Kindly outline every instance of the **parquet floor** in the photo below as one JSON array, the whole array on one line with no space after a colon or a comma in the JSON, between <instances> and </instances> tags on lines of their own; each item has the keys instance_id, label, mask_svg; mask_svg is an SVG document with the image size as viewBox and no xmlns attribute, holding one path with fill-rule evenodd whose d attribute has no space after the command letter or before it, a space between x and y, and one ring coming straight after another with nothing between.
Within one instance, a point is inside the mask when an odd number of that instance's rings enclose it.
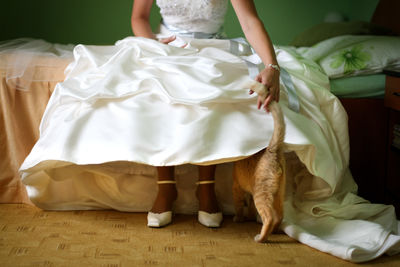
<instances>
[{"instance_id":1,"label":"parquet floor","mask_svg":"<svg viewBox=\"0 0 400 267\"><path fill-rule=\"evenodd\" d=\"M253 241L254 235L258 233L261 225L251 222L240 224L233 223L231 217L226 218L221 229L211 229L201 226L197 221L195 216L183 215L175 215L173 224L161 229L154 229L146 227L146 213L125 213L114 211L44 211L27 205L13 204L0 204L0 266L104 266L108 267L131 266L308 266L352 266L356 265L321 252L299 243L284 234L272 235L268 244L258 244ZM362 266L400 266L400 255L390 257L384 256Z\"/></svg>"}]
</instances>

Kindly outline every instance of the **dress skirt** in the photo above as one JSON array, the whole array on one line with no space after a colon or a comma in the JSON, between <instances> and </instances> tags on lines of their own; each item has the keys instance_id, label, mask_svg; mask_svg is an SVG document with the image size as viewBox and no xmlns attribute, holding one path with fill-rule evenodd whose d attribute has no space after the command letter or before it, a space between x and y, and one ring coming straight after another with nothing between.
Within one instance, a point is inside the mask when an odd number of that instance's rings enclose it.
<instances>
[{"instance_id":1,"label":"dress skirt","mask_svg":"<svg viewBox=\"0 0 400 267\"><path fill-rule=\"evenodd\" d=\"M218 164L216 176L216 193L224 213L232 213L231 180L232 162L251 155L267 147L273 132L273 120L270 114L256 108L257 95L249 95L249 88L256 82L249 76L248 63L259 64L260 59L244 46L236 46L238 53L232 53L230 40L180 39L187 45L182 48L139 37L128 37L111 46L76 46L73 52L74 60L67 68L65 81L57 85L50 99L40 126L40 138L22 165L20 170L31 201L41 208L59 210L84 209L115 209L125 211L148 211L157 193L155 166L177 166L176 177L179 196L175 208L176 213L194 213L197 209L195 194L196 172L193 165ZM392 206L372 205L356 195L357 187L348 168L349 156L349 145L346 113L340 102L329 90L329 79L316 63L299 55L293 47L275 47L279 65L288 72L301 108L297 111L290 110L286 85L281 82L280 104L286 124L285 149L288 162L285 213L281 227L289 235L313 247L352 261L363 261L374 258L388 250L399 251L398 225ZM353 230L362 228L368 233L368 239L363 238L363 232ZM326 229L341 229L332 233Z\"/></svg>"}]
</instances>

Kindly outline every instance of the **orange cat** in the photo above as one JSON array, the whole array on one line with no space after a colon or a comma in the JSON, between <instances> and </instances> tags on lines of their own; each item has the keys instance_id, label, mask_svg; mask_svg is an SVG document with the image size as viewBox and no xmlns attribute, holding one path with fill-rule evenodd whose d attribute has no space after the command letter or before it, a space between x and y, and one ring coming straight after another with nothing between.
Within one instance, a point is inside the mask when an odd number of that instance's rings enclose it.
<instances>
[{"instance_id":1,"label":"orange cat","mask_svg":"<svg viewBox=\"0 0 400 267\"><path fill-rule=\"evenodd\" d=\"M262 220L263 225L260 234L254 237L256 242L265 242L270 233L278 228L283 216L283 206L285 187L285 159L283 153L283 143L285 132L285 127L283 115L279 104L275 102L271 102L269 108L272 114L274 121L274 131L268 147L254 155L245 159L236 162L234 166L233 197L236 215L234 221L239 222L244 221L244 206L247 192L253 196L255 206Z\"/></svg>"}]
</instances>

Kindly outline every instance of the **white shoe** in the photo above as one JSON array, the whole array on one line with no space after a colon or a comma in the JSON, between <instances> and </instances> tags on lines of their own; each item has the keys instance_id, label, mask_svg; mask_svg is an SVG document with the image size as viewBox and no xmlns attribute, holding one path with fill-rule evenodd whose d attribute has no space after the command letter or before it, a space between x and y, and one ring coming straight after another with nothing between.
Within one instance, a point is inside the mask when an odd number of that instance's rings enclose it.
<instances>
[{"instance_id":1,"label":"white shoe","mask_svg":"<svg viewBox=\"0 0 400 267\"><path fill-rule=\"evenodd\" d=\"M220 227L221 223L223 219L223 215L222 212L213 213L209 213L204 211L198 211L198 221L203 225L207 227L213 227L211 228ZM197 182L197 185L210 184L214 184L215 182L215 180L203 180L205 181L201 181Z\"/></svg>"},{"instance_id":2,"label":"white shoe","mask_svg":"<svg viewBox=\"0 0 400 267\"><path fill-rule=\"evenodd\" d=\"M172 211L165 211L167 212L159 213L148 212L147 221L148 221L147 226L151 227L155 227L157 228L165 226L171 223L172 219Z\"/></svg>"},{"instance_id":3,"label":"white shoe","mask_svg":"<svg viewBox=\"0 0 400 267\"><path fill-rule=\"evenodd\" d=\"M165 226L171 223L172 221L172 211L168 211L160 213L154 213L150 211L149 213L148 211L147 222L148 220L147 226L151 227L155 227L157 228ZM172 180L165 180L161 181L157 181L157 184L176 184L176 181Z\"/></svg>"},{"instance_id":4,"label":"white shoe","mask_svg":"<svg viewBox=\"0 0 400 267\"><path fill-rule=\"evenodd\" d=\"M213 227L211 228L220 227L223 217L222 212L213 213L209 213L204 211L198 211L198 221L203 225L207 227Z\"/></svg>"}]
</instances>

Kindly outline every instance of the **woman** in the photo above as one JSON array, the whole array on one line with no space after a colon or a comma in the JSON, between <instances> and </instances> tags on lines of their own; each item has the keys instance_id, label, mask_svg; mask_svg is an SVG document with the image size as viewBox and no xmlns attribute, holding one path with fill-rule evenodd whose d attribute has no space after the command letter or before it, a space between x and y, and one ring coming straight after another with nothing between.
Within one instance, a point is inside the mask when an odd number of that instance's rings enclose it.
<instances>
[{"instance_id":1,"label":"woman","mask_svg":"<svg viewBox=\"0 0 400 267\"><path fill-rule=\"evenodd\" d=\"M202 0L198 1L180 0L173 1L157 0L163 20L161 27L161 32L171 35L166 38L158 38L161 43L168 44L176 40L176 35L197 38L219 38L228 2L227 0ZM271 101L279 101L279 69L272 43L262 23L257 14L253 0L230 0L240 22L244 34L266 67L256 77L257 81L265 85L270 95L265 99L258 97L257 106L268 111L268 106ZM159 188L157 197L148 216L148 227L161 227L171 223L172 205L177 196L175 185L173 167L157 167ZM201 224L210 227L219 227L222 220L222 214L219 210L214 190L214 183L215 165L199 166L199 179L197 191L197 196L199 200L199 208L198 219ZM144 0L135 0L133 4L132 19L132 30L136 36L154 39L158 39L152 31L149 22L150 11L154 1Z\"/></svg>"}]
</instances>

